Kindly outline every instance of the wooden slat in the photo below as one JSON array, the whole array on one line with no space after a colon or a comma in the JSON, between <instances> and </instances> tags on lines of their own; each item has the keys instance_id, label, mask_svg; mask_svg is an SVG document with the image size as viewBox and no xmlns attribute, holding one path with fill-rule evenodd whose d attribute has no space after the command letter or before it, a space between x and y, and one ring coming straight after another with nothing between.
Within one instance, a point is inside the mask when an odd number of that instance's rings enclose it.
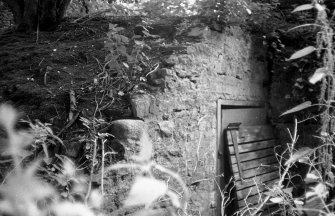
<instances>
[{"instance_id":1,"label":"wooden slat","mask_svg":"<svg viewBox=\"0 0 335 216\"><path fill-rule=\"evenodd\" d=\"M276 145L276 141L274 138L273 129L270 125L247 126L242 126L237 130L227 131L227 137L229 153L228 153L231 160L233 174L235 178L235 183L237 199L239 209L243 208L246 205L244 200L253 205L257 205L259 202L259 196L263 197L263 193L273 186L278 180L279 176L278 165L274 150L274 146ZM233 136L237 136L238 150L240 157L240 168L243 172L243 181L239 174L239 169L236 158L236 154L233 141Z\"/></svg>"},{"instance_id":2,"label":"wooden slat","mask_svg":"<svg viewBox=\"0 0 335 216\"><path fill-rule=\"evenodd\" d=\"M261 158L275 154L273 148L269 148L267 149L252 152L244 153L240 154L241 163L242 162L252 160L259 158ZM237 156L233 155L231 157L231 162L232 164L236 164L236 157Z\"/></svg>"},{"instance_id":3,"label":"wooden slat","mask_svg":"<svg viewBox=\"0 0 335 216\"><path fill-rule=\"evenodd\" d=\"M273 186L273 185L279 180L275 179L267 182L265 182L262 184L257 185L247 188L245 188L236 192L237 198L237 200L241 200L248 196L252 196L258 193L263 192L266 190L267 190Z\"/></svg>"},{"instance_id":4,"label":"wooden slat","mask_svg":"<svg viewBox=\"0 0 335 216\"><path fill-rule=\"evenodd\" d=\"M268 204L264 206L264 209L260 215L263 216L279 215L277 214L280 213L281 210L277 204Z\"/></svg>"},{"instance_id":5,"label":"wooden slat","mask_svg":"<svg viewBox=\"0 0 335 216\"><path fill-rule=\"evenodd\" d=\"M272 139L274 138L273 129L271 126L267 125L259 125L257 126L242 126L239 128L238 143L242 143L258 141ZM227 136L228 140L228 143L232 143L231 137L228 132Z\"/></svg>"},{"instance_id":6,"label":"wooden slat","mask_svg":"<svg viewBox=\"0 0 335 216\"><path fill-rule=\"evenodd\" d=\"M278 206L278 204L274 204L270 202L267 202L258 212L254 212L258 209L259 205L258 203L254 204L255 205L248 204L248 207L245 207L245 204L243 200L243 204L244 204L241 208L238 214L238 215L249 216L253 215L264 216L278 215L280 209Z\"/></svg>"},{"instance_id":7,"label":"wooden slat","mask_svg":"<svg viewBox=\"0 0 335 216\"><path fill-rule=\"evenodd\" d=\"M257 204L261 202L259 199L261 197L263 199L267 196L264 194L256 194L256 195L248 197L249 198L243 199L238 201L238 206L241 208L245 206L247 205L245 204L252 205Z\"/></svg>"},{"instance_id":8,"label":"wooden slat","mask_svg":"<svg viewBox=\"0 0 335 216\"><path fill-rule=\"evenodd\" d=\"M252 108L232 107L227 109L222 109L221 118L222 128L226 128L227 127L229 123L234 123L239 122L243 124L241 125L261 125L266 123L266 115L263 114L266 113L266 109L259 107L260 108L254 107Z\"/></svg>"},{"instance_id":9,"label":"wooden slat","mask_svg":"<svg viewBox=\"0 0 335 216\"><path fill-rule=\"evenodd\" d=\"M278 170L271 173L266 174L255 177L251 179L245 180L243 182L240 180L235 182L236 188L237 190L241 190L241 189L249 187L256 184L262 184L262 182L264 182L279 178L279 172Z\"/></svg>"},{"instance_id":10,"label":"wooden slat","mask_svg":"<svg viewBox=\"0 0 335 216\"><path fill-rule=\"evenodd\" d=\"M243 178L246 179L258 176L264 174L269 173L276 170L278 171L279 168L278 168L277 164L272 164L272 165L257 167L259 168L252 169L245 171L243 171ZM239 173L237 172L238 173L234 173L234 176L236 181L241 179Z\"/></svg>"},{"instance_id":11,"label":"wooden slat","mask_svg":"<svg viewBox=\"0 0 335 216\"><path fill-rule=\"evenodd\" d=\"M259 167L259 166L271 164L277 162L277 158L275 156L271 155L270 156L259 159L249 161L245 162L242 162L241 165L243 171L246 170ZM233 164L232 167L233 172L238 172L238 169L237 164Z\"/></svg>"},{"instance_id":12,"label":"wooden slat","mask_svg":"<svg viewBox=\"0 0 335 216\"><path fill-rule=\"evenodd\" d=\"M238 148L240 153L244 153L246 152L258 150L272 147L273 148L275 144L276 141L274 140L267 140L265 141L255 142L243 144L239 144ZM229 146L229 150L230 154L235 154L234 148L232 144Z\"/></svg>"},{"instance_id":13,"label":"wooden slat","mask_svg":"<svg viewBox=\"0 0 335 216\"><path fill-rule=\"evenodd\" d=\"M271 126L267 125L262 125L258 126L241 126L239 130L239 132L238 143L251 142L259 140L273 139L274 138L273 129Z\"/></svg>"}]
</instances>

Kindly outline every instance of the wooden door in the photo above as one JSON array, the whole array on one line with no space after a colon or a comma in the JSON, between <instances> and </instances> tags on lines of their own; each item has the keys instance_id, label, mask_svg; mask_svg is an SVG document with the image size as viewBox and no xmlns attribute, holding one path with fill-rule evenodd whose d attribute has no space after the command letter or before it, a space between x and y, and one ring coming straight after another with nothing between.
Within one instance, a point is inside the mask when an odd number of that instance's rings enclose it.
<instances>
[{"instance_id":1,"label":"wooden door","mask_svg":"<svg viewBox=\"0 0 335 216\"><path fill-rule=\"evenodd\" d=\"M233 101L228 101L218 100L218 111L217 115L218 123L217 127L218 131L218 143L217 147L218 155L217 165L218 173L224 177L220 179L220 189L233 192L229 195L233 202L228 202L225 209L220 208L217 215L221 215L223 210L226 216L232 215L237 211L244 208L247 203L251 205L256 205L259 198L259 193L262 193L278 179L279 171L274 152L275 141L272 127L269 124L267 118L267 110L263 103L253 102ZM233 129L228 126L233 123L239 123L240 127ZM218 194L218 203L222 204L221 193ZM234 148L234 138L238 148ZM231 177L235 185L230 184ZM228 196L227 192L224 196ZM237 159L238 154L239 163Z\"/></svg>"},{"instance_id":2,"label":"wooden door","mask_svg":"<svg viewBox=\"0 0 335 216\"><path fill-rule=\"evenodd\" d=\"M226 138L228 146L229 161L231 169L232 176L234 179L235 186L234 195L236 210L241 210L247 205L251 208L259 203L263 192L267 191L279 178L279 168L277 159L275 155L275 150L276 140L273 133L273 129L270 125L244 126L242 125L237 128L227 128L226 133Z\"/></svg>"}]
</instances>

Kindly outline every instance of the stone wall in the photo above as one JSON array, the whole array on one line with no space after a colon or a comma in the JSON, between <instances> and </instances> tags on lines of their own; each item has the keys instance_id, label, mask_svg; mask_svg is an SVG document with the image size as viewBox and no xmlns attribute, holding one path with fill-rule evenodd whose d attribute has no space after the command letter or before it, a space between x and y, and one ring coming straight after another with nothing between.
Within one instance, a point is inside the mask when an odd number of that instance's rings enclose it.
<instances>
[{"instance_id":1,"label":"stone wall","mask_svg":"<svg viewBox=\"0 0 335 216\"><path fill-rule=\"evenodd\" d=\"M190 211L193 215L214 215L216 206L215 185L214 179L216 172L216 105L217 99L251 101L265 101L266 97L263 83L266 77L265 50L259 38L251 36L237 27L226 28L223 33L212 31L205 27L201 28L197 27L188 31L189 42L185 39L183 52L176 52L165 61L172 67L159 70L148 76L150 80L162 88L150 94L140 94L132 95L131 100L133 114L137 117L144 119L148 126L150 135L154 144L154 160L163 165L181 174L183 178L190 187L191 192ZM196 43L193 36L197 36Z\"/></svg>"}]
</instances>

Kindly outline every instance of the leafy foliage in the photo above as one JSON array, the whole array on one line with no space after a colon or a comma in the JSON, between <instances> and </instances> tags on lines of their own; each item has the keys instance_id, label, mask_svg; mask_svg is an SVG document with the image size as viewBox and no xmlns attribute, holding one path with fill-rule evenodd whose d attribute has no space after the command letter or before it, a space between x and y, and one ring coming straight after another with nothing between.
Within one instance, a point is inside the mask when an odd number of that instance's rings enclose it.
<instances>
[{"instance_id":1,"label":"leafy foliage","mask_svg":"<svg viewBox=\"0 0 335 216\"><path fill-rule=\"evenodd\" d=\"M162 181L159 181L153 178L147 177L142 177L140 176L136 178L134 183L129 193L129 197L125 200L124 204L127 208L127 206L140 205L150 206L153 202L166 193L168 189L166 184ZM143 194L148 194L147 196L143 196Z\"/></svg>"},{"instance_id":2,"label":"leafy foliage","mask_svg":"<svg viewBox=\"0 0 335 216\"><path fill-rule=\"evenodd\" d=\"M288 110L281 114L281 116L296 112L300 111L307 108L311 106L312 102L311 104L311 101L305 101L307 102L303 102L303 103L296 106Z\"/></svg>"},{"instance_id":3,"label":"leafy foliage","mask_svg":"<svg viewBox=\"0 0 335 216\"><path fill-rule=\"evenodd\" d=\"M54 215L61 216L90 215L95 215L92 210L83 203L72 200L65 201L60 198L70 198L63 196L50 184L37 177L36 173L40 164L40 160L36 160L26 167L23 167L21 163L22 152L26 151L25 148L31 143L32 139L27 139L27 134L31 137L32 134L27 131L23 134L22 131L17 131L14 126L17 120L18 116L17 112L9 105L0 105L0 124L7 134L7 137L4 144L7 146L8 151L2 149L1 154L5 153L10 155L13 159L14 163L14 170L7 177L5 183L0 186L0 192L1 196L0 205L0 213L19 216L23 215L32 216L41 216ZM75 178L75 170L72 163L64 162L62 173L55 176L55 178L60 185L64 184L62 180L69 179L65 181L65 186L71 178L71 180ZM91 206L95 207L101 203L95 203ZM79 184L85 184L85 182L76 182ZM50 130L49 133L53 134Z\"/></svg>"},{"instance_id":4,"label":"leafy foliage","mask_svg":"<svg viewBox=\"0 0 335 216\"><path fill-rule=\"evenodd\" d=\"M270 27L269 22L274 22L274 13L277 17L281 17L280 13L276 10L281 0L264 1L260 0L255 1L251 0L168 0L163 1L157 0L133 1L102 1L97 1L77 0L72 2L68 11L68 14L74 16L79 16L85 14L85 11L90 14L99 13L99 11L105 11L107 15L121 16L135 15L144 16L156 19L159 17L178 16L182 17L195 16L204 16L209 18L220 25L225 24L233 24L242 25L246 24L251 25L255 25L259 28L266 28Z\"/></svg>"},{"instance_id":5,"label":"leafy foliage","mask_svg":"<svg viewBox=\"0 0 335 216\"><path fill-rule=\"evenodd\" d=\"M0 205L0 213L21 216L25 215L30 216L45 216L49 215L62 216L96 216L103 200L101 193L90 188L91 182L87 182L87 179L82 176L77 174L74 164L66 157L60 157L62 162L59 166L55 166L58 170L49 171L44 169L39 160L32 161L30 165L23 167L20 162L21 155L16 152L23 152L25 147L29 146L31 142L23 141L24 136L15 129L14 126L18 116L15 110L10 105L2 105L0 108L0 123L8 135L6 142L9 154L13 159L15 166L14 170L7 177L5 183L0 186L0 192L1 196ZM179 176L179 175L151 161L152 149L152 144L147 135L141 141L141 150L139 154L133 157L135 162L134 164L116 164L110 167L105 171L134 167L140 170L130 190L128 198L124 202L124 207L137 206L145 205L146 208L139 213L144 215L149 211L153 211L152 207L155 201L159 198L165 196L169 197L171 203L171 207L170 211L173 212L179 209L185 210L188 193L186 186ZM153 168L170 176L176 180L184 190L184 194L182 198L176 193L170 189L164 181L154 178L151 169ZM47 172L50 178L48 182L38 177L37 172L42 170ZM67 189L63 192L49 183L55 181L62 187ZM90 121L83 119L85 125L89 128L96 129L94 125ZM94 170L95 162L94 158L91 170ZM101 134L99 138L106 138L106 135ZM45 126L39 122L37 127ZM48 134L53 134L48 127ZM7 152L3 148L1 153ZM102 174L106 173L103 168ZM42 142L41 137L38 142ZM97 157L95 153L92 157ZM87 189L87 183L90 183Z\"/></svg>"},{"instance_id":6,"label":"leafy foliage","mask_svg":"<svg viewBox=\"0 0 335 216\"><path fill-rule=\"evenodd\" d=\"M124 207L134 206L145 205L144 210L139 212L142 216L142 214L146 215L146 213L154 211L159 212L160 209L153 208L156 201L161 197L168 197L169 202L168 207L169 212L173 215L177 210L181 210L185 214L187 214L186 211L188 196L188 191L187 187L178 174L159 165L154 162L151 161L143 163L144 162L126 163L127 164L119 163L111 166L106 170L114 170L128 168L132 169L136 168L141 171L138 173L134 183L131 188L128 198L124 202ZM183 192L182 195L178 194L174 191L168 187L166 183L162 181L155 178L153 174L153 169L157 170L169 176L169 178L173 178L182 188ZM146 145L146 143L143 143L142 146Z\"/></svg>"},{"instance_id":7,"label":"leafy foliage","mask_svg":"<svg viewBox=\"0 0 335 216\"><path fill-rule=\"evenodd\" d=\"M329 193L334 189L334 175L331 169L334 165L333 159L334 141L334 137L331 133L333 127L329 125L331 119L334 115L332 104L334 100L335 90L333 86L334 67L333 28L333 16L328 16L326 7L315 0L310 4L304 4L296 7L292 13L306 13L312 9L317 10L317 14L315 23L301 25L290 30L296 30L302 28L316 32L316 42L314 46L308 46L295 52L288 60L304 61L298 59L303 58L312 53L315 52L320 63L308 80L312 84L320 84L321 90L319 98L319 104L312 104L309 100L283 113L283 115L299 111L312 106L319 106L319 121L321 125L320 132L320 144L315 148L303 147L297 150L294 148L298 138L297 131L298 124L295 120L295 127L294 136L291 135L292 142L288 144L286 151L288 151L288 156L285 160L284 166L285 166L282 176L286 176L290 181L290 168L299 163L304 163L310 168L304 180L305 185L314 184L310 186L303 196L304 199L294 197L292 193L287 193L283 190L289 189L280 183L283 183L282 178L276 188L271 189L270 197L270 201L274 203L279 203L284 211L288 211L290 214L301 215L305 212L308 214L314 212L319 215L334 215L334 211L331 206L335 203L329 197ZM309 28L313 26L314 29Z\"/></svg>"},{"instance_id":8,"label":"leafy foliage","mask_svg":"<svg viewBox=\"0 0 335 216\"><path fill-rule=\"evenodd\" d=\"M313 9L314 8L313 4L303 4L305 5L301 5L295 8L292 12L292 13L301 11Z\"/></svg>"},{"instance_id":9,"label":"leafy foliage","mask_svg":"<svg viewBox=\"0 0 335 216\"><path fill-rule=\"evenodd\" d=\"M311 46L307 46L309 47L306 47L298 51L293 54L292 55L288 60L292 60L300 58L305 56L308 55L316 50L315 47Z\"/></svg>"}]
</instances>

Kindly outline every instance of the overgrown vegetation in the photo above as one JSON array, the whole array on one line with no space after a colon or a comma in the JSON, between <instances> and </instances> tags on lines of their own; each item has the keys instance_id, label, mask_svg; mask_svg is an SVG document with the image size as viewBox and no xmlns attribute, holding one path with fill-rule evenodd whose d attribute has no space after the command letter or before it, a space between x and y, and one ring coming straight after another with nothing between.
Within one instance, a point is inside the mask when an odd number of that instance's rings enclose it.
<instances>
[{"instance_id":1,"label":"overgrown vegetation","mask_svg":"<svg viewBox=\"0 0 335 216\"><path fill-rule=\"evenodd\" d=\"M144 19L136 25L135 34L129 34L126 29L115 24L110 24L103 46L108 53L102 63L96 58L100 70L93 79L89 90L95 94L95 109L91 116L79 117L88 134L78 139L82 142L86 142L86 151L85 156L89 178L80 172L69 158L58 154L50 155L50 149L64 145L63 141L52 131L48 124L28 122L30 129L26 131L17 130L15 125L18 119L16 111L10 105L1 105L0 110L0 125L4 135L0 145L1 154L6 157L3 163L11 163L12 167L3 180L0 190L1 195L0 214L37 216L52 215L61 216L90 215L103 215L101 205L104 195L104 178L107 172L131 169L135 174L134 181L123 207L131 209L135 206L136 215L148 215L159 214L164 207L172 215L187 215L188 188L179 175L152 161L152 145L147 133L142 137L140 151L131 158L133 162L112 164L105 164L106 158L118 153L105 147L107 141L114 134L102 133L101 129L108 125L102 118L102 112L111 107L114 101L131 91L141 92L148 88L147 81L149 75L157 71L161 65L151 59L147 53L153 48L145 41L150 37L155 45L165 42L159 36L151 34L149 25L150 19ZM278 155L282 166L280 180L266 193L266 197L260 201L258 206L248 206L238 213L255 215L269 201L280 205L278 215L302 215L311 212L329 216L334 215L334 201L332 195L335 182L333 171L334 167L333 160L334 143L333 126L334 111L333 106L335 96L334 79L333 16L324 5L315 2L298 6L293 12L302 13L306 10L317 10L315 23L300 25L289 31L304 28L316 33L316 42L293 54L288 60L294 61L314 52L320 62L315 72L309 79L310 84L320 84L320 95L318 103L306 101L282 114L286 115L311 107L318 107L318 114L308 118L317 118L321 125L320 145L313 149L308 147L295 149L299 136L296 129L299 125L296 119L294 131L289 131L291 140L283 154ZM272 12L277 10L279 1L271 1L267 2L246 0L230 1L184 1L150 1L141 3L125 2L118 4L102 1L90 1L90 6L83 1L75 1L69 8L74 11L82 7L91 12L78 13L84 17L76 18L75 23L88 20L99 15L101 10L107 13L133 14L154 17L170 15L179 16L201 15L211 17L214 30L221 31L223 25L250 25L263 31L272 31L275 26L271 26ZM301 197L293 197L290 170L298 163L306 163L310 168L304 180L306 185L313 184ZM181 194L171 190L166 182L156 177L156 171L172 179L181 189ZM70 126L79 116L75 106L76 102L70 98L71 107L68 122ZM100 173L100 189L95 189L92 183L95 173ZM157 199L164 200L164 206L157 203ZM48 72L46 70L44 82L46 86ZM189 23L180 24L181 32L184 25ZM223 196L222 207L226 204Z\"/></svg>"},{"instance_id":2,"label":"overgrown vegetation","mask_svg":"<svg viewBox=\"0 0 335 216\"><path fill-rule=\"evenodd\" d=\"M128 197L124 202L124 208L138 206L146 206L136 214L141 215L150 215L154 213L160 212L160 208L154 207L154 203L157 199L166 195L168 197L167 202L170 202L169 213L176 215L180 209L182 214L186 214L186 210L188 194L188 189L180 177L175 173L151 161L152 151L152 145L148 135L144 134L141 139L141 148L139 154L132 157L135 163L121 163L110 166L105 169L104 164L102 164L101 173L102 186L101 191L97 189L92 189L92 177L96 164L98 139L102 139L101 148L104 149L105 138L110 135L106 134L96 134L95 129L98 122L90 122L87 120L83 120L85 125L91 130L94 147L90 179L79 174L74 164L69 158L59 155L56 157L60 159L57 163L50 164L47 147L47 143L61 142L58 137L54 136L50 128L39 123L37 125L31 124L31 130L18 130L14 127L18 119L18 114L10 105L0 105L0 119L1 127L6 136L1 141L1 156L7 156L9 160L13 160L13 168L6 176L3 183L0 187L0 192L2 196L0 203L0 211L1 215L12 215L19 216L23 215L34 216L54 215L59 216L73 216L77 215L86 216L101 215L101 206L103 199L104 190L103 185L104 174L112 170L123 169L139 169L136 175L135 180ZM183 190L182 197L168 188L167 184L163 181L156 179L152 173L151 169L155 169L174 179L179 183ZM43 146L44 154L35 156L39 145ZM105 151L100 159L104 162ZM47 168L49 164L53 168Z\"/></svg>"},{"instance_id":3,"label":"overgrown vegetation","mask_svg":"<svg viewBox=\"0 0 335 216\"><path fill-rule=\"evenodd\" d=\"M158 36L150 34L146 22L138 22L136 35L115 24L109 24L109 29L102 45L107 51L104 62L100 62L98 58L94 58L99 66L99 70L91 81L89 92L94 94L95 110L89 115L81 114L80 119L87 133L76 140L80 143L85 142L85 167L81 172L67 156L57 154L64 145L63 141L52 131L49 124L44 124L39 121L32 122L26 121L30 129L26 131L17 131L15 125L18 119L16 111L10 105L1 105L1 127L6 138L0 144L7 147L1 150L2 156L7 156L3 163L13 163L13 167L8 169L1 186L0 192L2 196L0 207L0 214L17 215L65 215L103 215L101 206L105 192L104 183L105 175L120 169L130 169L133 174L134 183L130 189L129 195L120 211L128 208L132 211L138 210L137 215L149 215L167 210L173 215L186 213L188 190L185 184L178 174L152 161L152 149L151 142L148 136L144 136L141 141L140 154L132 156L133 163L123 163L117 164L108 162L107 158L112 157L119 153L111 149L107 149L106 142L113 138L112 134L99 132L109 124L103 118L102 112L111 107L115 101L132 91L144 91L136 88L137 84L146 84L148 75L157 70L159 65L153 63L145 53L152 48L146 44L145 39L150 38L156 40L158 44L161 40ZM61 134L69 127L78 122L79 116L75 92L71 89L69 93L70 106L67 116L67 125L56 134ZM167 183L156 177L157 172L161 173L181 187L182 193L177 193L169 188ZM51 77L52 68L48 67L44 74L44 84L47 85ZM99 174L100 190L94 188L93 180ZM164 208L160 208L161 203L164 203ZM23 188L14 186L18 184ZM159 197L159 203L156 202Z\"/></svg>"},{"instance_id":4,"label":"overgrown vegetation","mask_svg":"<svg viewBox=\"0 0 335 216\"><path fill-rule=\"evenodd\" d=\"M320 85L318 102L305 101L297 106L281 114L283 116L298 112L306 111L306 109L312 107L316 108L317 114L315 110L306 118L295 120L293 131L288 130L291 140L282 154L278 155L281 166L281 175L279 181L265 193L266 196L259 201L259 205L255 207L247 207L241 211L242 215L247 214L256 215L258 210L266 206L268 201L278 204L280 208L274 213L280 215L334 215L334 199L333 195L334 187L334 158L333 154L334 150L333 123L334 112L333 108L334 96L334 54L333 39L334 35L333 31L334 13L325 6L316 1L312 1L312 3L297 6L292 13L309 13L305 11L316 11L315 23L306 23L295 27L288 30L288 32L302 29L302 28L315 34L315 42L294 53L287 61L295 62L299 61L304 62L303 58L311 54L315 54L318 63L314 73L308 77L309 84ZM305 121L313 120L320 126L317 134L315 130L315 135L319 140L319 144L315 144L316 147L312 148L309 146L295 148L299 138L298 129L299 125L303 125ZM293 191L302 185L297 185L291 180L295 177L292 171L296 167L308 166L308 170L304 177L302 172L297 174L303 179L304 188L303 193L297 197Z\"/></svg>"}]
</instances>

